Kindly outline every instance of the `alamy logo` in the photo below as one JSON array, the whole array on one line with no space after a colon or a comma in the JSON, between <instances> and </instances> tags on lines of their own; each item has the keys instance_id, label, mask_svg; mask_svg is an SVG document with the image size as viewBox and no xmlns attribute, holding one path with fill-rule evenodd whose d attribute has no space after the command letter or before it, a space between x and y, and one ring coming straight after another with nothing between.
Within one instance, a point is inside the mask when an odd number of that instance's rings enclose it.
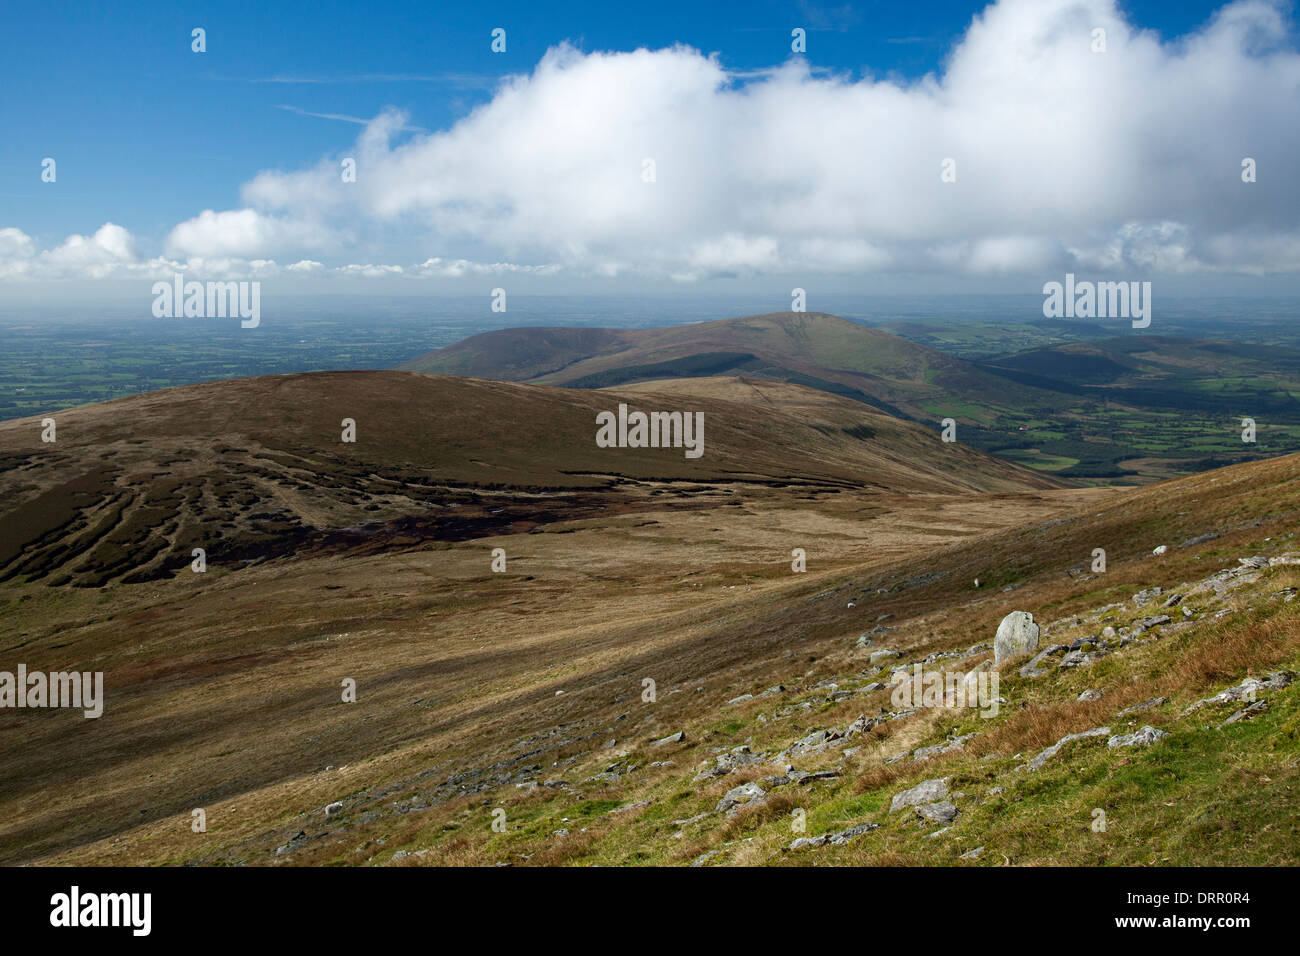
<instances>
[{"instance_id":1,"label":"alamy logo","mask_svg":"<svg viewBox=\"0 0 1300 956\"><path fill-rule=\"evenodd\" d=\"M151 893L81 893L78 886L73 885L69 893L56 893L51 898L50 924L55 927L130 927L136 937L148 936L151 931Z\"/></svg>"},{"instance_id":2,"label":"alamy logo","mask_svg":"<svg viewBox=\"0 0 1300 956\"><path fill-rule=\"evenodd\" d=\"M160 281L153 284L152 291L154 298L152 314L159 318L195 317L206 318L240 317L242 328L257 328L260 322L260 282L256 281L187 281L177 272L171 283Z\"/></svg>"},{"instance_id":3,"label":"alamy logo","mask_svg":"<svg viewBox=\"0 0 1300 956\"><path fill-rule=\"evenodd\" d=\"M103 712L103 672L52 672L48 674L38 671L28 672L25 664L19 664L16 673L0 670L0 707L35 708L64 708L83 709L85 718L99 718Z\"/></svg>"},{"instance_id":4,"label":"alamy logo","mask_svg":"<svg viewBox=\"0 0 1300 956\"><path fill-rule=\"evenodd\" d=\"M1152 300L1150 281L1110 282L1075 281L1074 273L1065 275L1065 283L1049 282L1043 286L1044 301L1042 314L1048 318L1132 318L1132 328L1145 328L1150 325Z\"/></svg>"},{"instance_id":5,"label":"alamy logo","mask_svg":"<svg viewBox=\"0 0 1300 956\"><path fill-rule=\"evenodd\" d=\"M613 411L600 411L596 417L597 428L596 441L597 447L644 448L685 448L684 456L689 459L699 459L704 453L704 412L628 412L626 403L619 403L617 417Z\"/></svg>"},{"instance_id":6,"label":"alamy logo","mask_svg":"<svg viewBox=\"0 0 1300 956\"><path fill-rule=\"evenodd\" d=\"M995 670L973 670L966 674L933 670L925 672L921 663L915 663L911 676L902 680L891 693L891 702L896 709L943 707L956 708L979 707L981 717L996 717L999 710L999 673Z\"/></svg>"}]
</instances>

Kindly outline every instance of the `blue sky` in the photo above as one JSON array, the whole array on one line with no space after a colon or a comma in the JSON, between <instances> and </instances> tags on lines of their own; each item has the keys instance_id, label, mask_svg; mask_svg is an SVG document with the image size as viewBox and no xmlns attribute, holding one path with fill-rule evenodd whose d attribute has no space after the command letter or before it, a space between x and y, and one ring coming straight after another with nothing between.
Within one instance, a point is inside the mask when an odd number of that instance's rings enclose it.
<instances>
[{"instance_id":1,"label":"blue sky","mask_svg":"<svg viewBox=\"0 0 1300 956\"><path fill-rule=\"evenodd\" d=\"M801 89L832 76L907 91L928 74L943 78L947 59L985 4L965 2L835 4L774 2L610 4L535 2L448 4L11 4L0 43L7 78L0 99L0 226L21 231L28 257L111 223L128 233L134 257L215 257L210 243L179 241L172 230L206 210L235 211L253 205L244 189L261 171L301 172L329 158L352 153L364 126L388 107L403 111L405 127L389 134L387 157L412 138L447 131L493 100L503 76L532 75L548 51L566 40L579 55L687 45L715 59L737 87L768 81L767 70L804 58L811 70ZM544 264L603 241L601 234L577 231L534 246L525 237L476 232L444 215L456 197L440 196L438 210L399 211L400 229L376 199L359 217L376 216L374 227L320 246L295 240L327 222L314 212L262 197L259 217L298 217L289 242L254 242L245 252L222 240L216 247L228 255L323 262L330 267L385 258L410 264L434 257ZM1178 36L1205 29L1220 3L1134 0L1116 8L1121 19L1174 49ZM787 268L747 253L714 269L664 261L656 277L762 275ZM615 251L560 263L562 273L629 274L631 257ZM655 241L727 242L743 226L737 222L714 238L668 228ZM790 29L807 29L807 58L790 54ZM57 159L57 184L40 182L40 161L47 156ZM507 29L507 53L490 52L490 30ZM190 30L206 29L207 52L190 52ZM1294 25L1287 20L1284 46L1294 53Z\"/></svg>"}]
</instances>

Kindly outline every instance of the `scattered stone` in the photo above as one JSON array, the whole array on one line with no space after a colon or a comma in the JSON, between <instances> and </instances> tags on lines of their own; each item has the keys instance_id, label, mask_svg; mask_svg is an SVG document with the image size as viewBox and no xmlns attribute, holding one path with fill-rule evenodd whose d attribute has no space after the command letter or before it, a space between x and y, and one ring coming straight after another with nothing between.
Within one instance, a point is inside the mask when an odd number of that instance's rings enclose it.
<instances>
[{"instance_id":1,"label":"scattered stone","mask_svg":"<svg viewBox=\"0 0 1300 956\"><path fill-rule=\"evenodd\" d=\"M984 852L984 846L980 846L960 855L959 859L978 859Z\"/></svg>"},{"instance_id":2,"label":"scattered stone","mask_svg":"<svg viewBox=\"0 0 1300 956\"><path fill-rule=\"evenodd\" d=\"M1086 665L1092 663L1095 658L1093 654L1080 650L1073 650L1066 654L1058 664L1058 668L1063 669L1067 669Z\"/></svg>"},{"instance_id":3,"label":"scattered stone","mask_svg":"<svg viewBox=\"0 0 1300 956\"><path fill-rule=\"evenodd\" d=\"M1257 714L1268 710L1268 702L1262 701L1257 701L1242 709L1237 711L1228 718L1220 725L1218 729L1222 729L1227 726L1242 720L1248 720Z\"/></svg>"},{"instance_id":4,"label":"scattered stone","mask_svg":"<svg viewBox=\"0 0 1300 956\"><path fill-rule=\"evenodd\" d=\"M612 814L620 814L647 807L651 805L652 801L647 800L629 804L615 808L609 811Z\"/></svg>"},{"instance_id":5,"label":"scattered stone","mask_svg":"<svg viewBox=\"0 0 1300 956\"><path fill-rule=\"evenodd\" d=\"M1062 644L1055 644L1039 652L1030 662L1021 668L1019 672L1020 676L1028 678L1039 678L1049 672L1047 668L1038 667L1047 657L1067 651L1069 646Z\"/></svg>"},{"instance_id":6,"label":"scattered stone","mask_svg":"<svg viewBox=\"0 0 1300 956\"><path fill-rule=\"evenodd\" d=\"M753 695L747 693L731 699L727 701L727 705L734 705L753 699Z\"/></svg>"},{"instance_id":7,"label":"scattered stone","mask_svg":"<svg viewBox=\"0 0 1300 956\"><path fill-rule=\"evenodd\" d=\"M855 837L862 834L878 828L879 824L867 823L831 834L809 837L798 838L789 845L787 849L792 851L810 847L817 847L825 845L842 845L847 843Z\"/></svg>"},{"instance_id":8,"label":"scattered stone","mask_svg":"<svg viewBox=\"0 0 1300 956\"><path fill-rule=\"evenodd\" d=\"M1183 716L1204 706L1246 700L1252 700L1257 692L1264 689L1281 689L1291 684L1297 675L1293 672L1287 671L1279 671L1263 679L1255 678L1247 678L1241 684L1193 704L1183 711Z\"/></svg>"},{"instance_id":9,"label":"scattered stone","mask_svg":"<svg viewBox=\"0 0 1300 956\"><path fill-rule=\"evenodd\" d=\"M710 815L706 812L704 812L689 818L673 820L672 823L677 826L685 826L697 822L706 818Z\"/></svg>"},{"instance_id":10,"label":"scattered stone","mask_svg":"<svg viewBox=\"0 0 1300 956\"><path fill-rule=\"evenodd\" d=\"M807 774L799 779L799 784L806 785L821 780L835 779L841 776L839 771L824 770Z\"/></svg>"},{"instance_id":11,"label":"scattered stone","mask_svg":"<svg viewBox=\"0 0 1300 956\"><path fill-rule=\"evenodd\" d=\"M1168 615L1156 615L1142 618L1132 622L1133 634L1138 635L1154 627L1170 623L1171 619Z\"/></svg>"},{"instance_id":12,"label":"scattered stone","mask_svg":"<svg viewBox=\"0 0 1300 956\"><path fill-rule=\"evenodd\" d=\"M824 835L814 837L803 837L795 839L786 849L793 851L799 850L808 847L817 847L825 845L828 838Z\"/></svg>"},{"instance_id":13,"label":"scattered stone","mask_svg":"<svg viewBox=\"0 0 1300 956\"><path fill-rule=\"evenodd\" d=\"M1107 742L1108 748L1139 746L1147 746L1171 735L1166 732L1149 726L1145 726L1132 734L1112 736Z\"/></svg>"},{"instance_id":14,"label":"scattered stone","mask_svg":"<svg viewBox=\"0 0 1300 956\"><path fill-rule=\"evenodd\" d=\"M825 743L833 738L828 730L817 730L791 745L789 752L793 755L812 753L824 748Z\"/></svg>"},{"instance_id":15,"label":"scattered stone","mask_svg":"<svg viewBox=\"0 0 1300 956\"><path fill-rule=\"evenodd\" d=\"M714 813L725 812L730 813L744 806L765 800L767 793L757 783L751 782L736 787L726 793L715 808Z\"/></svg>"},{"instance_id":16,"label":"scattered stone","mask_svg":"<svg viewBox=\"0 0 1300 956\"><path fill-rule=\"evenodd\" d=\"M846 727L843 735L846 737L851 737L857 734L866 732L885 720L882 718L868 718L864 715L861 715Z\"/></svg>"},{"instance_id":17,"label":"scattered stone","mask_svg":"<svg viewBox=\"0 0 1300 956\"><path fill-rule=\"evenodd\" d=\"M958 808L948 800L937 802L916 807L915 812L923 818L932 822L946 824L952 822L958 814Z\"/></svg>"},{"instance_id":18,"label":"scattered stone","mask_svg":"<svg viewBox=\"0 0 1300 956\"><path fill-rule=\"evenodd\" d=\"M698 773L694 779L698 781L704 779L723 776L732 772L741 767L760 762L763 758L750 752L750 748L743 745L715 757L715 765Z\"/></svg>"},{"instance_id":19,"label":"scattered stone","mask_svg":"<svg viewBox=\"0 0 1300 956\"><path fill-rule=\"evenodd\" d=\"M1147 710L1162 705L1167 702L1167 698L1163 697L1155 697L1121 710L1117 716L1122 716Z\"/></svg>"},{"instance_id":20,"label":"scattered stone","mask_svg":"<svg viewBox=\"0 0 1300 956\"><path fill-rule=\"evenodd\" d=\"M894 795L891 802L890 813L894 813L907 807L933 803L944 800L948 795L948 778L938 778L925 781L912 788L900 792Z\"/></svg>"},{"instance_id":21,"label":"scattered stone","mask_svg":"<svg viewBox=\"0 0 1300 956\"><path fill-rule=\"evenodd\" d=\"M1163 592L1162 588L1158 587L1154 587L1137 592L1132 598L1132 601L1135 606L1142 606L1161 596Z\"/></svg>"},{"instance_id":22,"label":"scattered stone","mask_svg":"<svg viewBox=\"0 0 1300 956\"><path fill-rule=\"evenodd\" d=\"M965 743L979 734L971 733L952 738L943 744L919 748L914 751L912 758L914 762L926 760L944 754L964 749Z\"/></svg>"},{"instance_id":23,"label":"scattered stone","mask_svg":"<svg viewBox=\"0 0 1300 956\"><path fill-rule=\"evenodd\" d=\"M1054 744L1046 748L1028 762L1016 769L1034 771L1040 768L1060 751L1063 746L1076 740L1109 735L1110 727L1099 727L1081 733L1066 735Z\"/></svg>"},{"instance_id":24,"label":"scattered stone","mask_svg":"<svg viewBox=\"0 0 1300 956\"><path fill-rule=\"evenodd\" d=\"M676 743L680 743L685 742L685 735L684 731L680 731L670 735L653 741L651 746L658 747Z\"/></svg>"},{"instance_id":25,"label":"scattered stone","mask_svg":"<svg viewBox=\"0 0 1300 956\"><path fill-rule=\"evenodd\" d=\"M879 828L879 824L869 823L863 824L829 835L828 841L833 845L841 845L848 842L855 837L862 834Z\"/></svg>"},{"instance_id":26,"label":"scattered stone","mask_svg":"<svg viewBox=\"0 0 1300 956\"><path fill-rule=\"evenodd\" d=\"M1078 696L1077 700L1083 702L1092 702L1101 699L1102 695L1101 690L1089 689L1083 692Z\"/></svg>"}]
</instances>

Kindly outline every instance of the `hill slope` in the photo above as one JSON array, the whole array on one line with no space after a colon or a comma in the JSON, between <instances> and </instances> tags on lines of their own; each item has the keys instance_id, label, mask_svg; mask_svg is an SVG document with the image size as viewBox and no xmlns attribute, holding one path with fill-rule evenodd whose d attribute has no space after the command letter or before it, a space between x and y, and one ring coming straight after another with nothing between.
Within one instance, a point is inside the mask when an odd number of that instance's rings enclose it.
<instances>
[{"instance_id":1,"label":"hill slope","mask_svg":"<svg viewBox=\"0 0 1300 956\"><path fill-rule=\"evenodd\" d=\"M1294 863L1299 828L1293 798L1300 781L1300 688L1282 672L1300 670L1294 516L1300 504L1300 458L1291 456L1125 493L1095 491L1088 507L914 547L910 554L827 563L813 546L807 574L789 574L785 536L745 560L710 557L711 540L744 522L741 514L665 529L638 517L421 553L306 558L287 564L115 588L110 594L0 584L0 601L32 666L86 662L111 674L113 691L104 720L27 713L0 726L10 773L0 784L2 858L67 862L446 864L746 864L905 863L1012 864ZM1000 711L900 707L891 699L897 668L978 669L1000 619L1010 610L1030 610L1045 627L1038 663L1022 658L1001 666ZM927 780L943 781L949 807L920 804L949 824L889 809L895 796ZM485 549L501 542L511 551L511 572L488 574ZM795 540L829 542L844 522L817 536L805 511ZM1253 677L1258 708L1234 694L1197 706ZM1150 743L1108 748L1107 741L1151 725ZM357 678L359 703L339 703L339 676ZM881 519L895 540L915 518L898 511ZM208 832L194 835L188 822L194 806L207 808ZM1090 573L1093 547L1108 549L1107 572ZM1019 769L1070 734L1036 769ZM506 811L505 832L491 828L495 808Z\"/></svg>"},{"instance_id":2,"label":"hill slope","mask_svg":"<svg viewBox=\"0 0 1300 956\"><path fill-rule=\"evenodd\" d=\"M743 403L711 395L707 385L685 393L583 391L397 372L349 372L279 376L196 385L60 412L55 443L42 443L39 419L0 423L0 518L7 530L0 548L0 580L36 578L88 586L165 577L189 564L193 548L206 548L210 559L244 564L297 553L364 552L531 529L546 521L592 515L650 500L658 507L691 507L690 497L659 487L717 481L899 492L1006 491L1054 487L1032 473L960 446L942 444L935 433L850 402L778 383L754 384ZM704 456L688 459L681 448L600 448L595 444L597 412L617 409L620 401L648 411L690 410L704 413ZM355 421L356 442L341 441L343 419ZM763 415L748 401L762 395Z\"/></svg>"}]
</instances>

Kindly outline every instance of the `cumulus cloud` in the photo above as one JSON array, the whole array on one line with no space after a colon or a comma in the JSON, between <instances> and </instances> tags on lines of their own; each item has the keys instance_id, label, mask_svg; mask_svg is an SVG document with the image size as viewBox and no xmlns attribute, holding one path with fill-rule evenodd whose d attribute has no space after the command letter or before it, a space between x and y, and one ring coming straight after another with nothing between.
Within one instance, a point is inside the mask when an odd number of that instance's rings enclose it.
<instances>
[{"instance_id":1,"label":"cumulus cloud","mask_svg":"<svg viewBox=\"0 0 1300 956\"><path fill-rule=\"evenodd\" d=\"M300 219L288 221L264 214L252 209L217 212L209 209L192 219L177 225L168 237L167 248L171 254L202 256L246 256L264 254L287 248L303 249L328 247L334 240L333 235L321 227Z\"/></svg>"},{"instance_id":2,"label":"cumulus cloud","mask_svg":"<svg viewBox=\"0 0 1300 956\"><path fill-rule=\"evenodd\" d=\"M404 265L339 265L294 269L301 274L448 277L528 270L592 276L640 275L686 280L715 276L925 271L977 275L1034 274L1068 268L1166 273L1300 271L1300 183L1292 173L1300 150L1300 59L1290 45L1289 21L1273 2L1240 0L1225 7L1196 33L1170 43L1128 24L1113 0L1000 0L975 18L939 73L913 82L814 71L802 57L745 78L728 73L718 59L689 48L583 53L565 44L549 51L531 73L503 80L489 101L444 131L413 135L406 114L388 110L368 123L351 149L298 171L264 171L243 186L241 210L203 212L173 229L165 244L168 255L211 259L360 258L366 248L444 249L445 257L408 256ZM38 255L0 231L0 261L30 261ZM1248 156L1258 163L1258 182L1243 183L1240 164ZM356 159L356 182L342 182L340 160ZM955 182L940 179L944 160L954 161ZM126 249L107 236L98 255ZM1105 52L1093 52L1096 30L1105 30Z\"/></svg>"},{"instance_id":3,"label":"cumulus cloud","mask_svg":"<svg viewBox=\"0 0 1300 956\"><path fill-rule=\"evenodd\" d=\"M170 263L163 259L143 260L137 252L135 240L125 228L112 223L105 223L91 236L73 234L53 248L37 252L33 238L15 228L0 229L0 279L83 279L124 278L152 275Z\"/></svg>"}]
</instances>

